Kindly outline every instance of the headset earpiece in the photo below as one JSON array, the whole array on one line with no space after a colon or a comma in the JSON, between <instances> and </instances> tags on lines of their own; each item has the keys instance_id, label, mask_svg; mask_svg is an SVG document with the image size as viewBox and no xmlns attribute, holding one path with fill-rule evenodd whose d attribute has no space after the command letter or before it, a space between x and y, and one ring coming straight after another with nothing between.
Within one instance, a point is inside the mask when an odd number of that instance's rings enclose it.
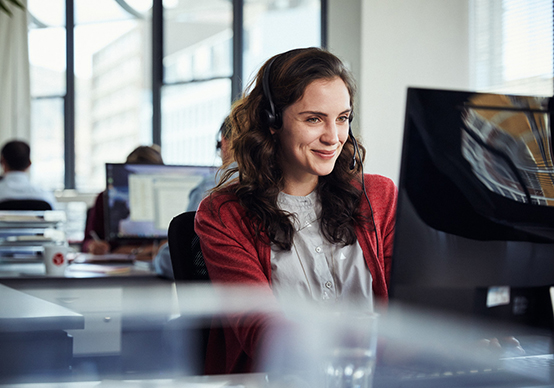
<instances>
[{"instance_id":1,"label":"headset earpiece","mask_svg":"<svg viewBox=\"0 0 554 388\"><path fill-rule=\"evenodd\" d=\"M269 84L269 80L270 70L272 65L276 58L275 57L268 63L264 71L262 79L262 84L263 92L265 97L268 101L271 110L263 109L261 113L261 119L268 127L277 129L281 128L282 124L282 120L280 112L276 112L276 110L271 96L271 92Z\"/></svg>"}]
</instances>

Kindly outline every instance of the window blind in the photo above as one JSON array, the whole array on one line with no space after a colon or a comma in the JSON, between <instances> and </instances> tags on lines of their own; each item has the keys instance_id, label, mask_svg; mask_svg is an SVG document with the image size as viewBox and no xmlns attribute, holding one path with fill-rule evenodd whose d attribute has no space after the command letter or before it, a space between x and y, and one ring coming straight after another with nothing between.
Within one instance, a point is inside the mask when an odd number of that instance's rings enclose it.
<instances>
[{"instance_id":1,"label":"window blind","mask_svg":"<svg viewBox=\"0 0 554 388\"><path fill-rule=\"evenodd\" d=\"M499 93L551 96L554 92L553 71L553 0L470 0L470 64L472 88L478 91L487 91Z\"/></svg>"}]
</instances>

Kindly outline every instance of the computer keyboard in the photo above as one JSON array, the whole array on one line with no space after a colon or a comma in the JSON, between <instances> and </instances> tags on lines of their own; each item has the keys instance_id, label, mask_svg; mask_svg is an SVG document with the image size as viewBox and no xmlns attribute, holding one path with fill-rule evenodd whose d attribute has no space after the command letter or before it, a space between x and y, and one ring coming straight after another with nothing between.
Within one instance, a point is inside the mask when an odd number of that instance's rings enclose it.
<instances>
[{"instance_id":1,"label":"computer keyboard","mask_svg":"<svg viewBox=\"0 0 554 388\"><path fill-rule=\"evenodd\" d=\"M375 388L436 388L473 387L518 387L522 384L530 387L547 383L554 382L554 355L549 354L545 355L521 356L501 359L496 367L444 367L438 368L377 366L375 380Z\"/></svg>"}]
</instances>

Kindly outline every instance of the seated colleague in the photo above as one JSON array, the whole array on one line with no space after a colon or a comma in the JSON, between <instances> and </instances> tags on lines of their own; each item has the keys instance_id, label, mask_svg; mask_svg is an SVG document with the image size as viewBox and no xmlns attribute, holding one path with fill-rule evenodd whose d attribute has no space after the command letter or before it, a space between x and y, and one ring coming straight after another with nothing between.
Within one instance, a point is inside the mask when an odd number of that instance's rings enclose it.
<instances>
[{"instance_id":1,"label":"seated colleague","mask_svg":"<svg viewBox=\"0 0 554 388\"><path fill-rule=\"evenodd\" d=\"M189 202L186 211L196 211L201 201L216 184L221 170L219 170L215 173L207 176L189 193ZM153 261L153 265L157 274L170 279L174 279L173 269L168 245L167 243L161 246ZM224 165L231 160L230 145L231 128L228 116L222 124L218 132L221 139L217 141L216 150L220 151L222 160Z\"/></svg>"},{"instance_id":2,"label":"seated colleague","mask_svg":"<svg viewBox=\"0 0 554 388\"><path fill-rule=\"evenodd\" d=\"M394 229L397 189L390 179L377 175L363 174L364 148L356 142L350 130L354 100L355 85L351 74L336 56L318 47L292 50L273 57L263 65L243 98L235 104L231 114L232 134L231 148L237 167L228 171L213 192L202 201L196 214L195 225L211 281L217 283L237 283L260 286L274 295L276 302L290 296L323 304L333 304L350 299L365 298L369 310L373 310L373 298L387 301ZM224 331L224 341L211 341L206 355L206 374L252 372L257 358L256 352L272 320L260 316L244 328L239 317L226 317L230 328ZM239 180L228 181L233 172L238 172Z\"/></svg>"},{"instance_id":3,"label":"seated colleague","mask_svg":"<svg viewBox=\"0 0 554 388\"><path fill-rule=\"evenodd\" d=\"M187 211L196 211L201 201L216 184L221 173L221 169L215 173L207 176L189 193L189 202L187 207ZM221 158L224 165L232 163L232 156L230 152L230 144L231 128L229 120L229 117L226 117L218 132L221 139L217 141L216 150L220 151Z\"/></svg>"},{"instance_id":4,"label":"seated colleague","mask_svg":"<svg viewBox=\"0 0 554 388\"><path fill-rule=\"evenodd\" d=\"M119 253L130 253L137 250L137 245L130 245L120 246L114 242L108 243L105 239L104 200L105 190L97 196L94 206L90 209L85 230L85 236L82 245L82 251L98 255L106 254L110 252ZM152 146L139 146L128 155L125 163L132 164L164 164L159 146L154 145ZM149 245L143 253L151 253Z\"/></svg>"},{"instance_id":5,"label":"seated colleague","mask_svg":"<svg viewBox=\"0 0 554 388\"><path fill-rule=\"evenodd\" d=\"M42 200L48 202L53 210L56 206L56 201L54 195L31 184L29 179L28 172L31 165L29 145L23 141L14 140L6 143L1 150L0 163L3 169L4 173L3 177L0 181L0 201L13 200Z\"/></svg>"}]
</instances>

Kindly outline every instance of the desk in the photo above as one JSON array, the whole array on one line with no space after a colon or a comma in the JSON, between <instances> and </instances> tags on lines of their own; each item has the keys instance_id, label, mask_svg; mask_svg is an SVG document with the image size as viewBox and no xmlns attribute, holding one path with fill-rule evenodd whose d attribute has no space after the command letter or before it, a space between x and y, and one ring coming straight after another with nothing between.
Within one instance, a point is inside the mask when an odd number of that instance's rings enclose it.
<instances>
[{"instance_id":1,"label":"desk","mask_svg":"<svg viewBox=\"0 0 554 388\"><path fill-rule=\"evenodd\" d=\"M90 263L92 264L80 263L75 263L68 266L65 273L65 278L82 278L95 277L118 276L142 276L149 277L156 276L155 272L148 267L147 263L134 263L104 264ZM14 262L4 263L0 263L0 278L38 277L46 277L44 264L41 262L24 262L20 263Z\"/></svg>"},{"instance_id":2,"label":"desk","mask_svg":"<svg viewBox=\"0 0 554 388\"><path fill-rule=\"evenodd\" d=\"M37 298L57 305L71 317L75 314L84 316L85 328L66 329L74 335L70 374L60 368L43 368L44 374L37 376L35 370L17 371L17 381L7 381L4 374L0 372L0 384L13 383L15 388L39 388L33 383L57 383L49 386L70 388L88 386L109 387L179 387L209 388L224 387L223 383L236 384L222 375L220 380L209 377L186 377L201 374L195 363L201 356L198 345L198 329L210 324L214 315L250 311L257 317L262 313L274 314L273 305L264 297L265 291L251 288L242 290L203 285L179 284L152 277L57 278L23 278L0 279L1 283L27 295L7 290L3 298L13 305L31 296L30 303L35 303ZM474 352L467 349L468 328L472 334L478 327L466 327L465 322L435 315L429 316L390 305L386 313L381 316L379 329L384 338L402 345L402 349L418 351L417 364L443 367L450 366L448 360L471 361L471 365L481 365ZM287 372L301 371L297 376L306 377L305 371L320 372L316 369L329 346L333 331L328 330L331 316L322 309L311 305L291 305L287 315L294 318L299 333L279 337L267 350L267 371L273 376L289 376ZM457 378L449 383L435 379L435 386L430 381L412 380L413 386L393 375L391 379L376 380L375 388L410 387L458 388L467 386L484 387L545 387L554 382L554 378L538 381L522 376L519 380L511 376L509 381L486 375L473 386ZM239 382L246 388L268 387L261 381L261 385ZM6 359L12 354L0 345L0 351ZM27 311L13 313L15 319L23 318ZM44 353L46 359L55 359L51 353ZM29 340L29 348L35 344L35 337ZM276 386L290 388L293 384ZM27 334L38 335L42 332L38 331ZM448 358L444 357L444 350L448 351Z\"/></svg>"},{"instance_id":3,"label":"desk","mask_svg":"<svg viewBox=\"0 0 554 388\"><path fill-rule=\"evenodd\" d=\"M84 320L83 316L68 309L21 292L0 284L0 332L20 332L80 329L84 329Z\"/></svg>"},{"instance_id":4,"label":"desk","mask_svg":"<svg viewBox=\"0 0 554 388\"><path fill-rule=\"evenodd\" d=\"M103 378L115 375L128 376L140 373L144 375L159 373L165 368L173 368L175 364L170 364L172 354L167 353L164 348L167 342L164 329L171 316L172 283L151 275L147 277L131 276L76 278L24 277L0 279L4 289L13 291L0 296L3 301L0 307L3 311L16 304L27 306L35 312L38 301L57 308L61 311L68 312L69 317L79 316L80 325L64 325L63 335L72 341L66 344L66 366L71 366L71 376L64 376L60 369L49 368L33 371L19 369L14 372L20 382L49 381L53 378L63 381L80 375L83 380ZM28 313L26 306L24 309L10 309L14 319L23 319ZM0 358L11 358L12 351L0 345ZM25 333L30 347L36 340L37 332ZM0 382L6 382L6 378L0 366ZM50 355L56 356L52 349ZM40 331L40 326L34 328Z\"/></svg>"},{"instance_id":5,"label":"desk","mask_svg":"<svg viewBox=\"0 0 554 388\"><path fill-rule=\"evenodd\" d=\"M264 388L268 386L265 374L238 374L236 375L202 376L194 376L176 379L122 380L87 381L83 382L51 383L33 383L11 384L8 385L0 384L0 387L27 388L115 388L123 387L124 388L227 388Z\"/></svg>"},{"instance_id":6,"label":"desk","mask_svg":"<svg viewBox=\"0 0 554 388\"><path fill-rule=\"evenodd\" d=\"M2 285L0 285L0 376L5 376L46 372L69 373L73 354L72 350L73 338L67 334L66 330L80 330L84 328L84 316L63 307Z\"/></svg>"}]
</instances>

